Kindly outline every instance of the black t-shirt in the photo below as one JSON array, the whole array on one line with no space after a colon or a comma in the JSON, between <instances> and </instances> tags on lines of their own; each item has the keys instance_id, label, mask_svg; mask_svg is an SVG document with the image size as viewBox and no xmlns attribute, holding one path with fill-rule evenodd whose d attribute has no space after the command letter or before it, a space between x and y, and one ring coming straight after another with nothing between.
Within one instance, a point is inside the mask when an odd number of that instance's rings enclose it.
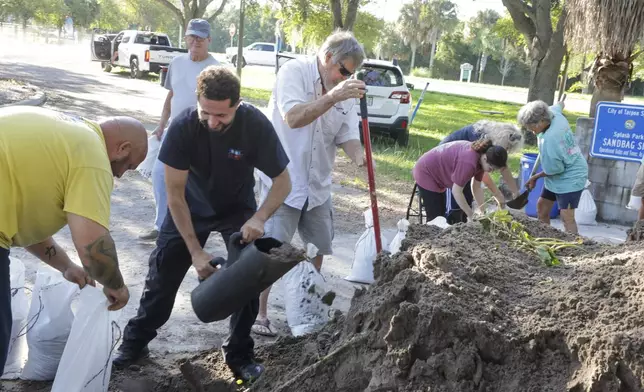
<instances>
[{"instance_id":1,"label":"black t-shirt","mask_svg":"<svg viewBox=\"0 0 644 392\"><path fill-rule=\"evenodd\" d=\"M190 170L186 190L186 199L192 214L201 217L224 216L245 210L257 208L253 189L255 183L253 169L257 168L271 178L275 178L285 170L289 160L271 123L263 113L251 105L242 103L237 110L233 124L223 135L211 132L199 121L197 108L193 107L185 110L172 120L159 154L159 160L169 166L179 170Z\"/></svg>"}]
</instances>

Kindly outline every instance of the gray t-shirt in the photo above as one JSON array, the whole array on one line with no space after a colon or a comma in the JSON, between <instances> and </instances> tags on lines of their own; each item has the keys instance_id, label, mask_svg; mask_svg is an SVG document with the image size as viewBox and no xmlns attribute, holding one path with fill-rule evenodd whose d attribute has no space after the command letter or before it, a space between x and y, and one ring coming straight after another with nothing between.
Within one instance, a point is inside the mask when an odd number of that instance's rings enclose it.
<instances>
[{"instance_id":1,"label":"gray t-shirt","mask_svg":"<svg viewBox=\"0 0 644 392\"><path fill-rule=\"evenodd\" d=\"M196 62L191 60L189 54L184 54L173 59L169 65L164 87L169 90L173 90L173 96L171 102L171 115L170 120L189 107L196 106L197 102L196 90L197 84L197 78L202 70L211 65L219 65L219 63L211 54L204 61Z\"/></svg>"}]
</instances>

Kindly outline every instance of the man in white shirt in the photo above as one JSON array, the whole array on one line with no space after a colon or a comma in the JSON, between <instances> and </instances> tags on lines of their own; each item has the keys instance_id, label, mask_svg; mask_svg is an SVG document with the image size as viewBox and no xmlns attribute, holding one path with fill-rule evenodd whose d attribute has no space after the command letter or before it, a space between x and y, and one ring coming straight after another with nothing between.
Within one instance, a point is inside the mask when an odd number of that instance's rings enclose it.
<instances>
[{"instance_id":1,"label":"man in white shirt","mask_svg":"<svg viewBox=\"0 0 644 392\"><path fill-rule=\"evenodd\" d=\"M332 254L333 224L331 192L332 174L337 148L341 147L354 163L361 167L364 163L364 154L359 135L359 121L355 106L366 90L364 82L350 78L361 65L365 57L364 49L351 33L342 31L328 37L315 57L290 60L279 70L269 105L270 118L290 159L288 169L291 176L292 190L285 202L265 224L265 235L289 243L297 229L304 243L312 243L320 250L313 262L317 270L321 269L323 256ZM274 336L267 315L269 288L260 297L259 315L252 332L267 336ZM271 179L260 173L262 185L262 198L270 187Z\"/></svg>"},{"instance_id":2,"label":"man in white shirt","mask_svg":"<svg viewBox=\"0 0 644 392\"><path fill-rule=\"evenodd\" d=\"M170 123L171 119L176 118L178 114L187 109L197 105L197 98L196 91L198 75L207 67L211 65L218 65L219 63L208 51L211 40L210 33L210 24L204 19L193 19L189 22L185 37L188 53L184 54L173 59L169 65L164 87L169 90L165 101L159 125L155 130L155 134L160 141L165 140L165 130ZM156 209L156 213L154 229L140 236L144 240L156 240L163 222L167 214L168 208L163 164L157 159L152 170L152 179Z\"/></svg>"}]
</instances>

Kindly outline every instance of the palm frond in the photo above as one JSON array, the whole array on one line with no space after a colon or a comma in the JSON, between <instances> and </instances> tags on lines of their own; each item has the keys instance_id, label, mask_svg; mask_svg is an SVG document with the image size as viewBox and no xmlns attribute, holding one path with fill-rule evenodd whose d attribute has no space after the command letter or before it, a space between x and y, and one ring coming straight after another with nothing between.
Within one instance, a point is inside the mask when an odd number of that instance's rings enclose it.
<instances>
[{"instance_id":1,"label":"palm frond","mask_svg":"<svg viewBox=\"0 0 644 392\"><path fill-rule=\"evenodd\" d=\"M564 3L568 13L566 24L566 35L567 43L579 51L590 51L614 58L628 58L638 42L644 37L644 0L568 0Z\"/></svg>"}]
</instances>

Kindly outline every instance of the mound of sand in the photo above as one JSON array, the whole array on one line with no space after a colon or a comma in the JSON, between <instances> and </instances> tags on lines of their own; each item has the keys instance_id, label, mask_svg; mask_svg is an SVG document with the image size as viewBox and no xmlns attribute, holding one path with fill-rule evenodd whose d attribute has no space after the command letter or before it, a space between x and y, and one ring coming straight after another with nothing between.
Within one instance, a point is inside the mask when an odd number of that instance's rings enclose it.
<instances>
[{"instance_id":1,"label":"mound of sand","mask_svg":"<svg viewBox=\"0 0 644 392\"><path fill-rule=\"evenodd\" d=\"M268 368L265 375L251 387L252 391L291 392L362 391L454 391L573 391L640 391L644 382L644 310L644 247L639 242L616 246L601 246L588 241L578 249L567 250L559 267L547 267L533 254L517 250L487 232L476 222L443 230L425 226L411 226L402 252L396 255L380 255L375 266L377 282L367 289L358 290L346 315L338 315L319 333L303 338L281 338L276 343L259 347L256 352ZM222 381L230 377L217 351L190 358L193 370L204 391L229 391L237 388ZM524 217L517 217L534 237L574 238ZM179 372L163 375L164 391L191 390Z\"/></svg>"}]
</instances>

